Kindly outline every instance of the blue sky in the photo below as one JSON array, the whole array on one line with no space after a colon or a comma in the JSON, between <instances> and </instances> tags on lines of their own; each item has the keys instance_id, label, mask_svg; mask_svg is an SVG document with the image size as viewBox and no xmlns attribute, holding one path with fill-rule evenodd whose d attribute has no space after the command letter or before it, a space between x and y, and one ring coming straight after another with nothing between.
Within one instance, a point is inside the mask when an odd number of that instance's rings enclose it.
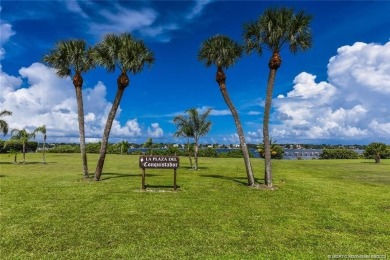
<instances>
[{"instance_id":1,"label":"blue sky","mask_svg":"<svg viewBox=\"0 0 390 260\"><path fill-rule=\"evenodd\" d=\"M49 142L78 142L77 110L74 89L70 79L60 79L40 61L43 56L57 41L78 38L84 39L91 45L98 43L105 34L128 32L143 40L154 53L156 61L151 69L147 69L136 75L130 75L130 85L125 92L111 134L111 142L125 140L142 144L150 137L155 142L185 142L171 137L176 130L172 120L174 116L194 107L202 111L209 107L214 108L210 118L213 123L211 132L201 140L205 143L238 143L234 122L215 82L215 67L207 68L196 59L202 42L213 35L224 34L241 43L243 24L257 19L266 8L285 6L312 14L313 47L308 51L294 55L284 50L281 54L283 62L276 76L271 123L271 136L279 143L323 143L364 144L374 141L390 143L390 70L390 1L210 1L40 1L4 1L0 3L1 9L0 66L0 109L12 110L13 116L6 118L11 128L23 128L32 129L46 123ZM267 64L271 54L265 50L262 56L254 54L242 57L237 64L227 70L227 86L230 96L239 112L248 143L258 143L262 141L262 127L263 107L268 70ZM116 91L116 81L119 71L109 74L100 67L84 75L84 97L87 141L92 142L100 140L107 115Z\"/></svg>"}]
</instances>

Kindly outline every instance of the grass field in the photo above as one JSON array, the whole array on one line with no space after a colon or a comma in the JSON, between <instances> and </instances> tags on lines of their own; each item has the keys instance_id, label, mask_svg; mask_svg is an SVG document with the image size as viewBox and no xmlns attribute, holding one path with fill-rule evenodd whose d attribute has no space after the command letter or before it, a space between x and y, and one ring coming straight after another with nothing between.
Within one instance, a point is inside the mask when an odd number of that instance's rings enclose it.
<instances>
[{"instance_id":1,"label":"grass field","mask_svg":"<svg viewBox=\"0 0 390 260\"><path fill-rule=\"evenodd\" d=\"M27 154L25 165L11 163L13 158L3 154L0 157L0 226L0 258L5 259L239 259L328 259L328 255L377 255L390 257L390 160L384 160L378 165L369 160L318 160L274 161L274 184L279 188L275 191L265 191L246 187L243 159L228 159L200 158L200 169L196 171L189 169L188 159L182 156L178 173L178 192L172 192L173 170L147 170L147 192L141 191L141 172L138 166L138 156L107 155L102 182L83 181L81 160L78 154L47 154L47 165L41 164L41 154ZM252 160L258 182L262 182L263 161L259 159ZM92 173L97 160L97 155L89 155L89 166Z\"/></svg>"}]
</instances>

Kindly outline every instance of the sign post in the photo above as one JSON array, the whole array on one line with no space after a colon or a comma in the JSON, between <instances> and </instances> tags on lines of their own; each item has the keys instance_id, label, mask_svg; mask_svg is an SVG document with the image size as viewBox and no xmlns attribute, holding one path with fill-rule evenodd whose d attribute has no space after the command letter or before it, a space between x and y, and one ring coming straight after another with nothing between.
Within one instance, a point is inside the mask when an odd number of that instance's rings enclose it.
<instances>
[{"instance_id":1,"label":"sign post","mask_svg":"<svg viewBox=\"0 0 390 260\"><path fill-rule=\"evenodd\" d=\"M147 168L154 169L173 169L174 171L174 191L178 190L177 189L176 176L177 178L177 169L179 166L179 157L177 156L159 156L151 155L149 156L140 156L139 161L139 167L142 168L142 190L146 190L145 179L145 173Z\"/></svg>"}]
</instances>

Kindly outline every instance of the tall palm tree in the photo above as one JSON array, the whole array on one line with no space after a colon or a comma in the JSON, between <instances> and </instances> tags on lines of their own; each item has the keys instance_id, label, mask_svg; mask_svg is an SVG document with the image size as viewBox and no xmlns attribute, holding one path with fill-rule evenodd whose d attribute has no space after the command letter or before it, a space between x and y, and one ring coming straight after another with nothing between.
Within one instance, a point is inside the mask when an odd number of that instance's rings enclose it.
<instances>
[{"instance_id":1,"label":"tall palm tree","mask_svg":"<svg viewBox=\"0 0 390 260\"><path fill-rule=\"evenodd\" d=\"M27 144L30 139L34 139L36 135L35 136L35 132L29 133L27 130L23 129L21 130L17 129L13 129L11 132L11 140L16 140L22 143L23 163L24 165L25 163L25 158L26 148Z\"/></svg>"},{"instance_id":2,"label":"tall palm tree","mask_svg":"<svg viewBox=\"0 0 390 260\"><path fill-rule=\"evenodd\" d=\"M43 154L42 152L43 160L43 164L46 164L45 157L45 149L47 136L47 132L46 125L43 125L34 130L35 133L39 132L43 134Z\"/></svg>"},{"instance_id":3,"label":"tall palm tree","mask_svg":"<svg viewBox=\"0 0 390 260\"><path fill-rule=\"evenodd\" d=\"M91 49L86 47L86 42L83 40L70 40L66 41L61 41L57 43L54 49L50 50L49 53L44 56L43 61L56 70L56 74L60 77L63 78L74 75L72 78L75 89L77 102L80 143L80 148L82 160L84 178L89 178L87 160L85 138L85 133L84 114L82 92L83 79L82 74L90 70L93 66L93 62L90 53Z\"/></svg>"},{"instance_id":4,"label":"tall palm tree","mask_svg":"<svg viewBox=\"0 0 390 260\"><path fill-rule=\"evenodd\" d=\"M189 128L188 132L192 132L192 136L194 139L195 147L194 151L195 169L196 171L198 168L198 161L199 143L199 139L210 131L212 123L207 118L210 113L212 109L208 108L203 114L199 114L198 110L195 108L191 108L186 111L187 115L179 115L174 118L174 122L176 122L177 126L180 127L180 123L188 124L185 126Z\"/></svg>"},{"instance_id":5,"label":"tall palm tree","mask_svg":"<svg viewBox=\"0 0 390 260\"><path fill-rule=\"evenodd\" d=\"M238 112L232 102L228 93L225 82L226 80L226 76L224 70L235 64L236 61L242 56L243 47L226 36L221 35L217 35L208 39L202 44L198 55L198 60L203 61L207 68L208 67L214 64L217 68L216 77L216 81L218 84L222 95L226 103L230 110L234 120L239 138L241 150L242 150L245 164L248 183L249 187L255 184L254 176L251 165L250 158Z\"/></svg>"},{"instance_id":6,"label":"tall palm tree","mask_svg":"<svg viewBox=\"0 0 390 260\"><path fill-rule=\"evenodd\" d=\"M193 168L193 164L191 156L191 151L190 138L192 138L194 137L193 130L188 119L188 118L181 116L176 116L173 121L176 125L177 126L177 130L174 134L174 137L183 137L187 138L187 151L191 168Z\"/></svg>"},{"instance_id":7,"label":"tall palm tree","mask_svg":"<svg viewBox=\"0 0 390 260\"><path fill-rule=\"evenodd\" d=\"M113 34L106 35L101 43L97 44L93 51L93 56L96 63L106 68L108 72L114 72L117 66L121 73L117 80L117 92L111 109L108 116L103 135L99 158L95 172L94 179L99 182L102 172L107 149L108 141L113 122L122 97L125 89L129 84L129 79L127 72L135 74L141 71L146 63L150 67L154 61L154 55L145 45L142 41L135 40L130 34L125 33L118 36Z\"/></svg>"},{"instance_id":8,"label":"tall palm tree","mask_svg":"<svg viewBox=\"0 0 390 260\"><path fill-rule=\"evenodd\" d=\"M268 9L260 16L258 20L244 25L244 31L243 35L246 45L246 50L248 54L255 50L258 54L262 54L263 47L271 51L272 55L268 65L269 67L269 73L266 94L263 123L263 139L265 150L265 183L268 187L272 187L272 178L271 157L269 127L269 122L273 89L277 70L281 67L282 60L280 54L281 50L288 45L289 51L295 54L298 51L304 51L310 48L312 43L312 37L309 25L312 19L311 15L306 14L302 11L295 13L293 9L283 8L277 8L273 9Z\"/></svg>"},{"instance_id":9,"label":"tall palm tree","mask_svg":"<svg viewBox=\"0 0 390 260\"><path fill-rule=\"evenodd\" d=\"M4 135L5 136L8 132L8 123L4 120L0 119L0 133L1 131ZM12 115L12 112L11 112L7 110L4 110L0 112L0 118L4 116L7 116Z\"/></svg>"}]
</instances>

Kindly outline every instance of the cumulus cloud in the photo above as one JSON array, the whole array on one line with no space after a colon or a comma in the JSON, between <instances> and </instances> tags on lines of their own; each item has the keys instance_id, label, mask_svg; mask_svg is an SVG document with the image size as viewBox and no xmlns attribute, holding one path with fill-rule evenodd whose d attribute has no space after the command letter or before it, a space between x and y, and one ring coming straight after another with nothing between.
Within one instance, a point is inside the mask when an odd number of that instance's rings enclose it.
<instances>
[{"instance_id":1,"label":"cumulus cloud","mask_svg":"<svg viewBox=\"0 0 390 260\"><path fill-rule=\"evenodd\" d=\"M24 67L19 70L20 77L11 76L7 74L0 69L0 78L1 102L0 109L6 109L13 112L12 118L9 121L10 128L26 128L31 131L37 127L45 124L48 130L48 142L79 142L77 106L73 84L70 78L62 79L56 76L55 71L40 63L34 63L28 67ZM100 139L102 135L109 111L112 105L106 98L106 86L100 81L93 87L88 87L83 90L85 121L85 128L87 141L92 142ZM112 127L110 138L115 139L132 138L142 135L142 130L136 119L131 119L122 125L116 118ZM155 134L159 134L159 128L153 128ZM119 107L117 118L121 115Z\"/></svg>"},{"instance_id":2,"label":"cumulus cloud","mask_svg":"<svg viewBox=\"0 0 390 260\"><path fill-rule=\"evenodd\" d=\"M151 127L148 127L147 132L150 137L158 138L163 136L163 130L159 125L158 123L153 123L152 122Z\"/></svg>"},{"instance_id":3,"label":"cumulus cloud","mask_svg":"<svg viewBox=\"0 0 390 260\"><path fill-rule=\"evenodd\" d=\"M293 81L294 85L292 90L285 95L280 95L275 101L275 114L282 124L273 127L272 136L289 140L324 140L341 139L358 141L363 140L389 140L390 126L390 103L390 42L383 45L377 44L369 44L357 42L351 46L344 46L339 48L336 55L329 60L328 69L328 81L316 82L316 76L305 72L300 73Z\"/></svg>"}]
</instances>

